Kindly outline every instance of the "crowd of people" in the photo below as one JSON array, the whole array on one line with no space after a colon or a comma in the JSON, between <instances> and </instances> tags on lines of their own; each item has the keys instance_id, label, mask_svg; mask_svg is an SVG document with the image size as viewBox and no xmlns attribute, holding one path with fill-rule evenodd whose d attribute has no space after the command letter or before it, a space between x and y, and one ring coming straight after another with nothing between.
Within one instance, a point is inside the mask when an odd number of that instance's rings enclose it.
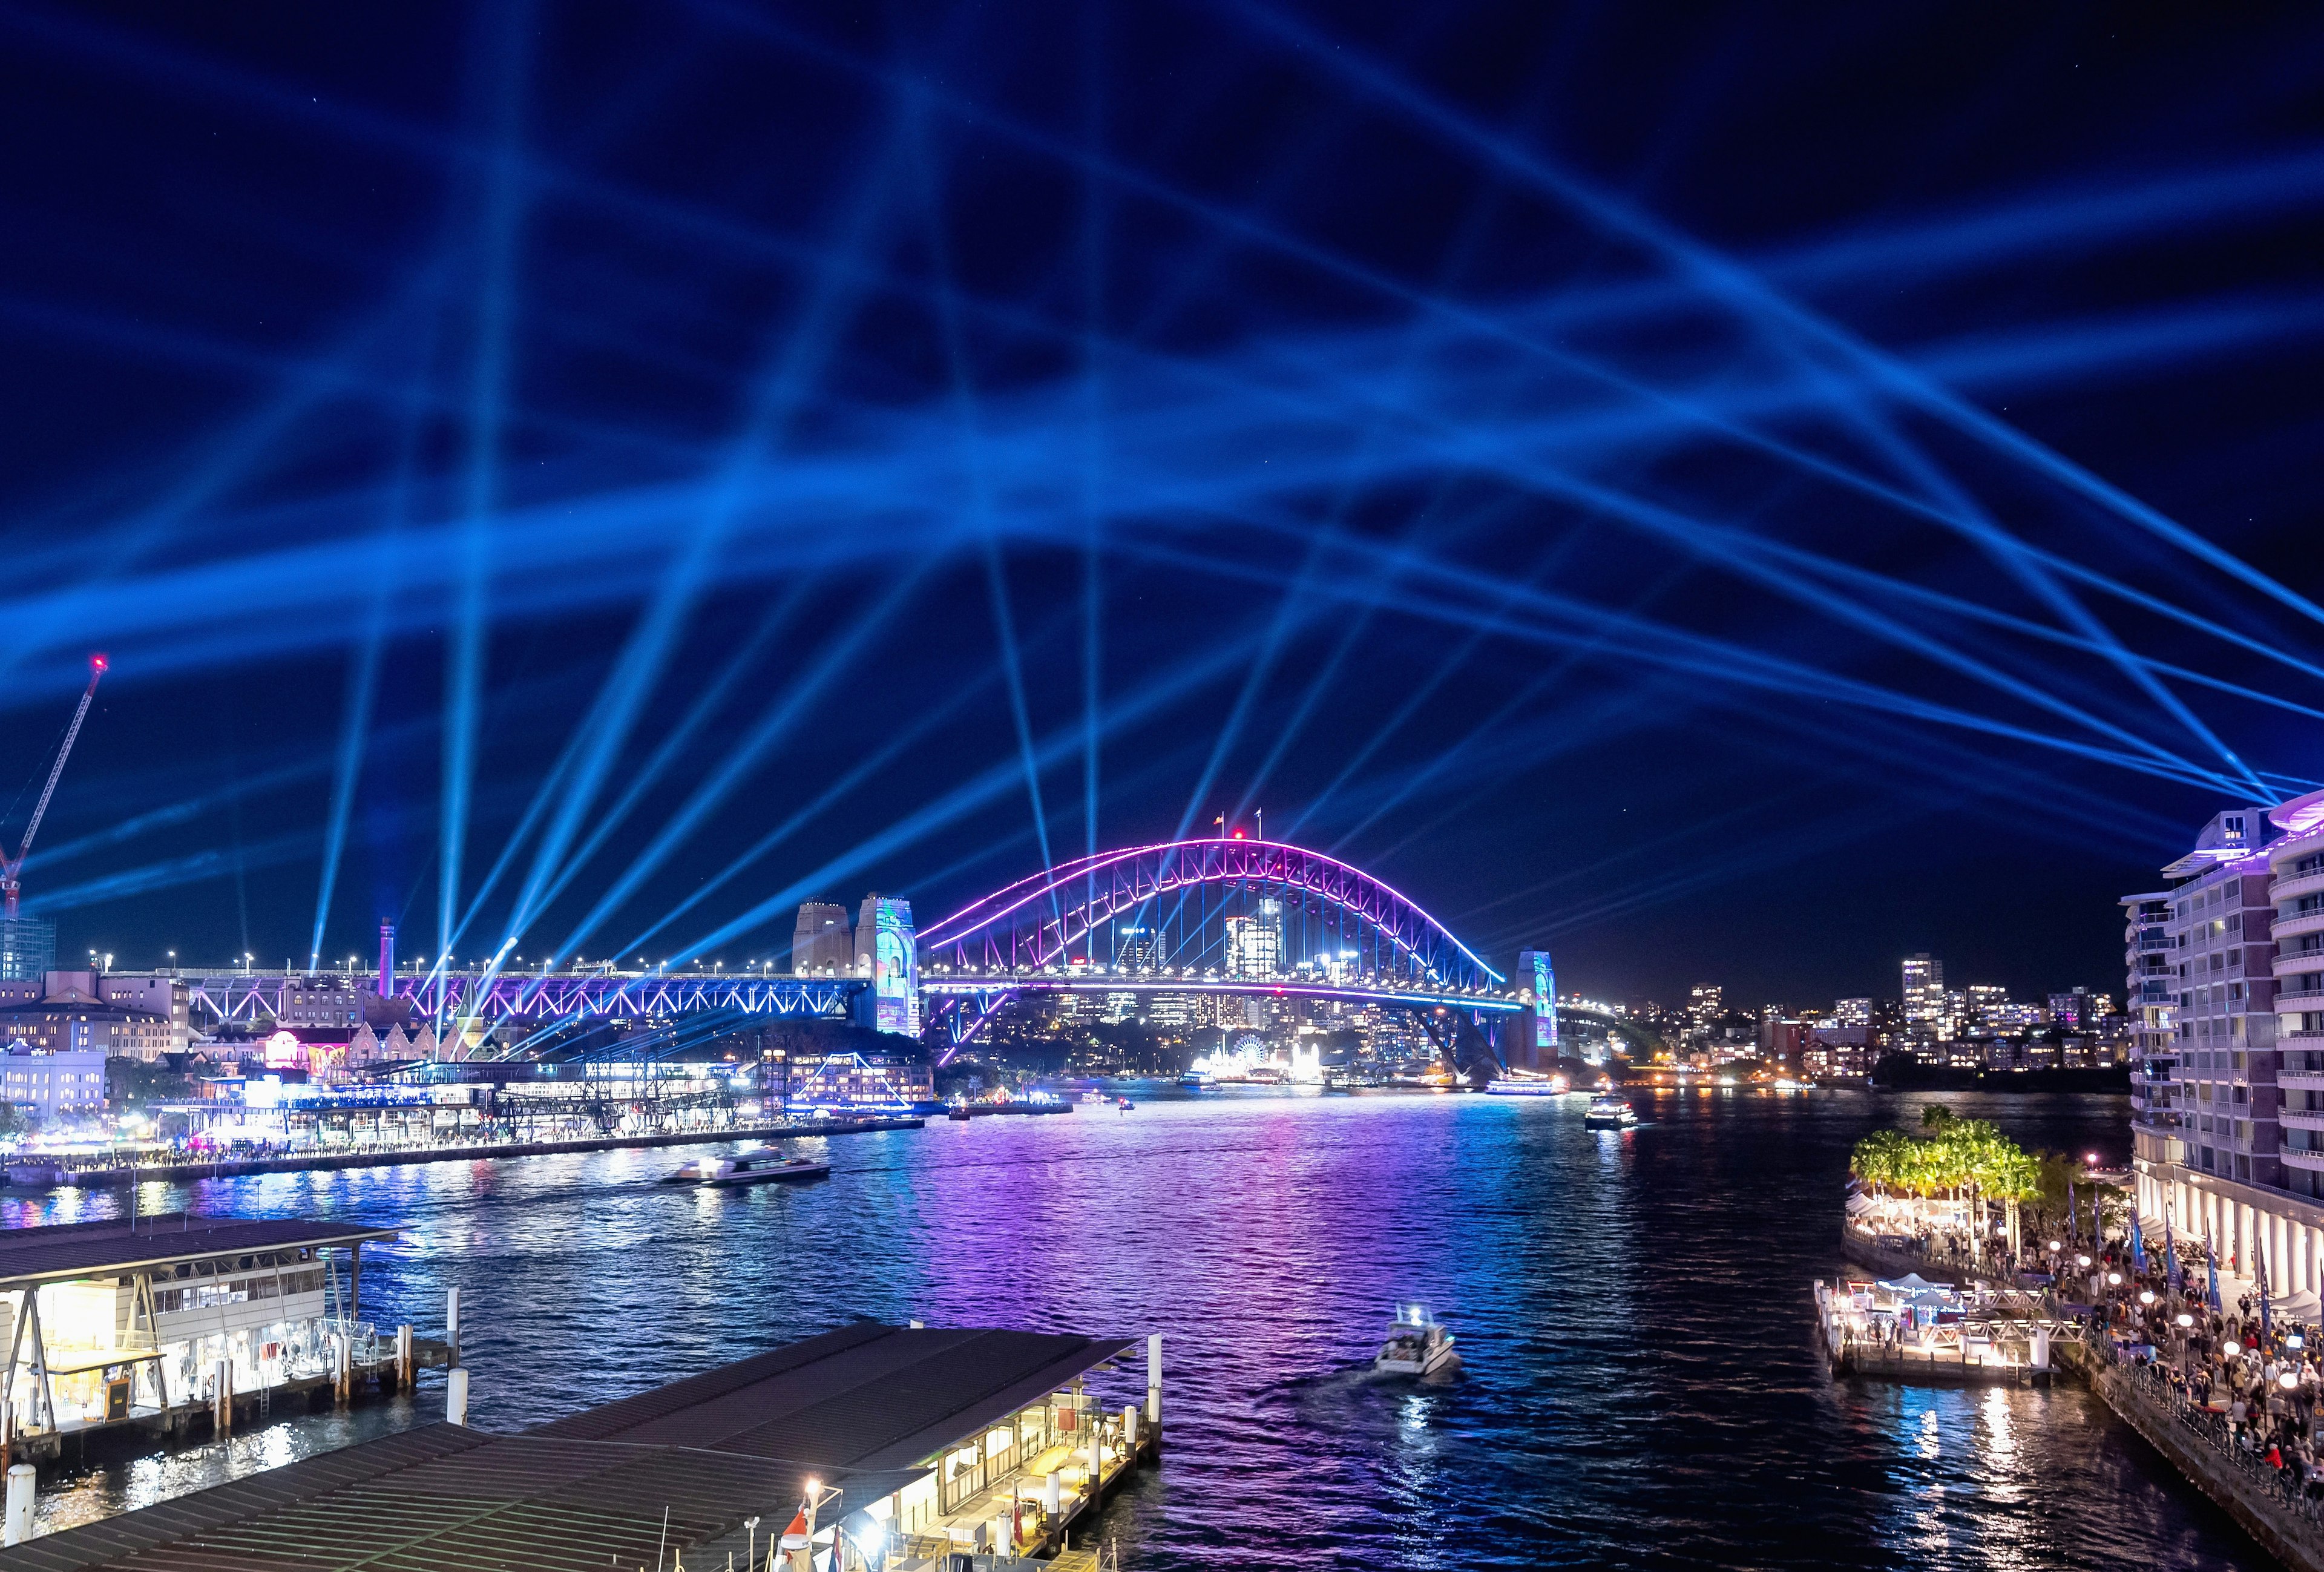
<instances>
[{"instance_id":1,"label":"crowd of people","mask_svg":"<svg viewBox=\"0 0 2324 1572\"><path fill-rule=\"evenodd\" d=\"M2178 1262L2177 1281L2153 1261L2135 1261L2126 1242L2109 1244L2089 1269L2090 1328L2139 1380L2248 1467L2262 1471L2284 1496L2315 1508L2324 1501L2324 1468L2319 1465L2319 1399L2324 1399L2324 1366L2310 1327L2268 1314L2249 1292L2214 1308L2210 1301L2209 1271Z\"/></svg>"}]
</instances>

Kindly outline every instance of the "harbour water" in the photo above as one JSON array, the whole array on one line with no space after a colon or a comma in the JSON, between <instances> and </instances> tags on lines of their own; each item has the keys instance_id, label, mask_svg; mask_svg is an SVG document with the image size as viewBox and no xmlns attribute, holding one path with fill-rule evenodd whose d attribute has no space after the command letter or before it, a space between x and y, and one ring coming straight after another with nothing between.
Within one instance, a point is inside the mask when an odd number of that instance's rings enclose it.
<instances>
[{"instance_id":1,"label":"harbour water","mask_svg":"<svg viewBox=\"0 0 2324 1572\"><path fill-rule=\"evenodd\" d=\"M835 1164L826 1182L723 1193L659 1186L684 1152L627 1151L146 1186L144 1207L402 1221L403 1243L364 1251L364 1314L438 1336L445 1287L461 1285L475 1424L512 1430L861 1317L1167 1336L1169 1454L1109 1512L1107 1529L1135 1567L2070 1567L2267 1566L2264 1556L2080 1390L1932 1390L1831 1382L1813 1342L1808 1281L1837 1270L1837 1216L1849 1145L1868 1128L1939 1100L2040 1147L2126 1156L2124 1098L1641 1093L1639 1128L1587 1132L1582 1100L1156 1092L1129 1114L1093 1105L1053 1120L991 1119L798 1144ZM254 1429L229 1443L44 1481L43 1525L74 1522L441 1413L440 1381L414 1399ZM1445 1384L1376 1380L1367 1367L1396 1300L1422 1299L1458 1333L1466 1370ZM66 1191L0 1202L11 1223L113 1215L119 1193Z\"/></svg>"}]
</instances>

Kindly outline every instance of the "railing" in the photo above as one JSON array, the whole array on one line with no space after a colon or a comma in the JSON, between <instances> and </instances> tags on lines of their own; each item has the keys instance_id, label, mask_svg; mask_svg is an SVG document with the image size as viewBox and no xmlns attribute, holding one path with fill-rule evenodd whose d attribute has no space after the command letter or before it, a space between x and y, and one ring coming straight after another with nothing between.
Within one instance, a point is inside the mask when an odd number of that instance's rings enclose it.
<instances>
[{"instance_id":1,"label":"railing","mask_svg":"<svg viewBox=\"0 0 2324 1572\"><path fill-rule=\"evenodd\" d=\"M2162 1364L2121 1361L2111 1342L2098 1336L2086 1340L2086 1345L2101 1364L2110 1364L2126 1376L2125 1392L2149 1411L2154 1421L2174 1427L2179 1433L2236 1469L2247 1484L2290 1519L2285 1526L2301 1538L2313 1540L2319 1553L2324 1553L2324 1505L2308 1491L2298 1468L2272 1468L2250 1444L2233 1439L2227 1419L2195 1405L2165 1376Z\"/></svg>"}]
</instances>

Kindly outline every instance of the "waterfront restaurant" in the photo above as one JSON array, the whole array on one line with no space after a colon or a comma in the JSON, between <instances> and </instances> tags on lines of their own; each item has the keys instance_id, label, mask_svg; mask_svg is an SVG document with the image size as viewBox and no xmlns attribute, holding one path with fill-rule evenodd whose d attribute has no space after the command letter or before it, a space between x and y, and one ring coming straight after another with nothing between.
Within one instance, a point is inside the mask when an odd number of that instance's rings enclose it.
<instances>
[{"instance_id":1,"label":"waterfront restaurant","mask_svg":"<svg viewBox=\"0 0 2324 1572\"><path fill-rule=\"evenodd\" d=\"M0 1572L96 1572L96 1568L273 1567L288 1572L390 1567L599 1572L610 1567L766 1567L772 1540L781 1572L941 1572L966 1555L982 1570L1094 1568L1093 1509L1139 1459L1158 1456L1159 1338L1148 1340L1145 1406L1104 1412L1086 1380L1136 1347L1134 1340L1008 1330L909 1328L855 1324L514 1435L493 1435L446 1423L358 1444L0 1551ZM474 1401L489 1410L494 1393L480 1383Z\"/></svg>"},{"instance_id":2,"label":"waterfront restaurant","mask_svg":"<svg viewBox=\"0 0 2324 1572\"><path fill-rule=\"evenodd\" d=\"M235 1394L317 1387L336 1379L340 1340L351 1342L350 1360L368 1365L378 1361L373 1329L357 1319L362 1244L396 1237L396 1229L302 1219L256 1220L175 1215L0 1230L0 1306L7 1343L0 1426L14 1453L55 1456L64 1441L118 1425L163 1429L215 1409L222 1364Z\"/></svg>"}]
</instances>

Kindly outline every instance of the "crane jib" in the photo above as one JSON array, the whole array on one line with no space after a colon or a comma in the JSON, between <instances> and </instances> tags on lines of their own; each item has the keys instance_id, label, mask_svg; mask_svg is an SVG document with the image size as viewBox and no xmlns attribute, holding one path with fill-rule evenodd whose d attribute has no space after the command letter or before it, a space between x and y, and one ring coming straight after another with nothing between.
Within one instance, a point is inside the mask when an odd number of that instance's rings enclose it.
<instances>
[{"instance_id":1,"label":"crane jib","mask_svg":"<svg viewBox=\"0 0 2324 1572\"><path fill-rule=\"evenodd\" d=\"M104 656L92 659L92 674L27 825L23 839L15 856L0 865L0 876L5 876L5 914L12 919L16 913L18 897L17 876L25 860L88 713L97 685L108 666Z\"/></svg>"}]
</instances>

